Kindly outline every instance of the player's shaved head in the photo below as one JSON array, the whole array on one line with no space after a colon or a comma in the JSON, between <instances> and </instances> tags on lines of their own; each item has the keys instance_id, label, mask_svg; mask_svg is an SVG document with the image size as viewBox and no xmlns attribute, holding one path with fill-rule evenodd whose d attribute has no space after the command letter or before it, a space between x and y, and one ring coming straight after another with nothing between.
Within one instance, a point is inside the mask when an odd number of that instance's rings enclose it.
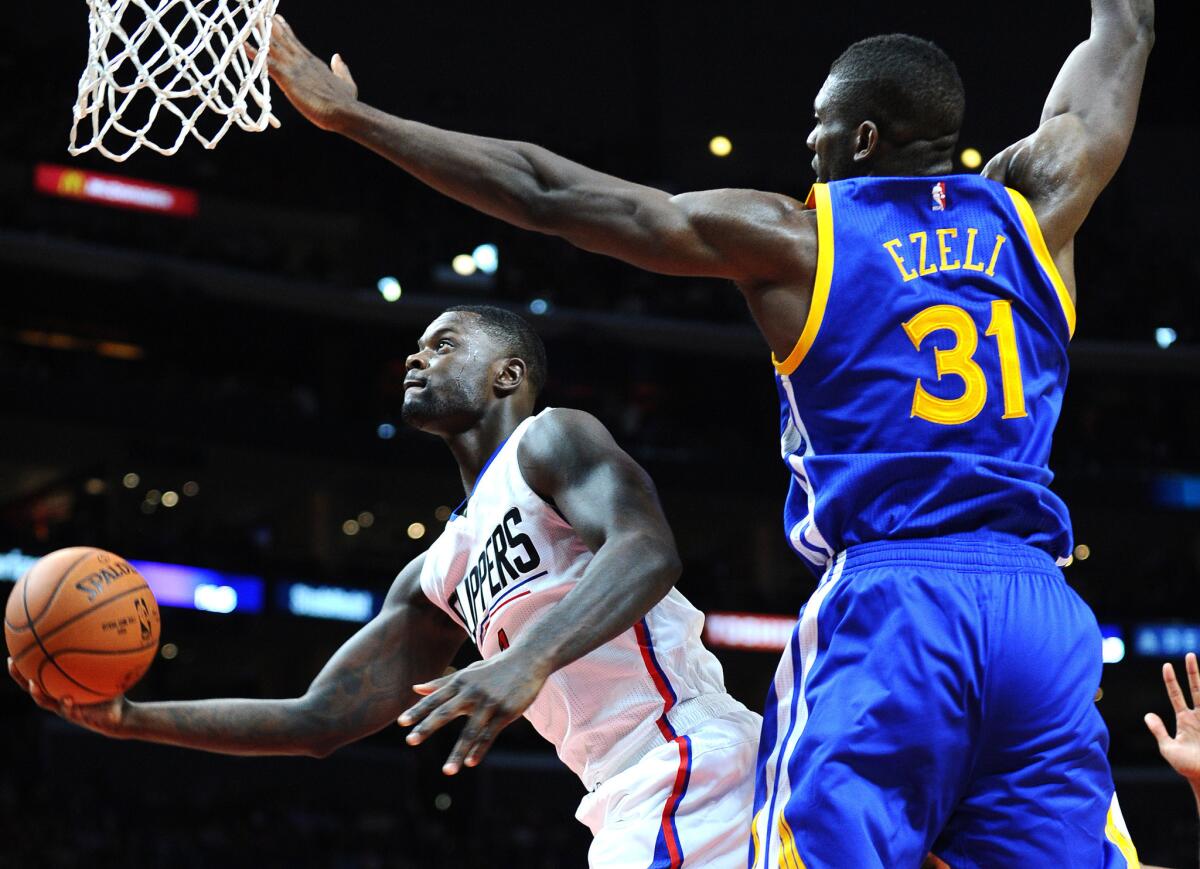
<instances>
[{"instance_id":1,"label":"player's shaved head","mask_svg":"<svg viewBox=\"0 0 1200 869\"><path fill-rule=\"evenodd\" d=\"M965 93L956 66L940 48L930 41L906 34L890 34L871 37L852 44L833 62L829 79L837 81L834 90L839 110L847 113L848 121L875 121L884 140L902 144L918 139L935 140L950 136L957 137L962 124L965 107Z\"/></svg>"}]
</instances>

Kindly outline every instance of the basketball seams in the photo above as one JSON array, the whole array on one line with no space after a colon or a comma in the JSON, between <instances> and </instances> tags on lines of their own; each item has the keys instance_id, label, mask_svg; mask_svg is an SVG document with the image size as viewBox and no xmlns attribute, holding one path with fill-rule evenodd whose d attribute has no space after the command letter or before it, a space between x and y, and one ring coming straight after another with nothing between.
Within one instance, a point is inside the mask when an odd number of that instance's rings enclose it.
<instances>
[{"instance_id":1,"label":"basketball seams","mask_svg":"<svg viewBox=\"0 0 1200 869\"><path fill-rule=\"evenodd\" d=\"M78 558L64 571L39 612L39 619L51 608L61 588L77 567L85 560L103 551L88 547L84 553ZM29 577L37 567L36 563L23 577L26 581L23 587L23 600L27 623L27 628L32 631L35 620L30 613L28 599ZM33 630L35 638L38 634Z\"/></svg>"},{"instance_id":2,"label":"basketball seams","mask_svg":"<svg viewBox=\"0 0 1200 869\"><path fill-rule=\"evenodd\" d=\"M97 606L82 610L58 625L52 630L43 636L39 636L37 632L33 631L33 636L44 655L50 658L51 654L45 647L44 641L48 641L75 622L94 614L136 592L143 590L150 590L149 585L143 581L141 585L126 590ZM30 645L17 656L13 658L14 664L27 654L34 646Z\"/></svg>"},{"instance_id":3,"label":"basketball seams","mask_svg":"<svg viewBox=\"0 0 1200 869\"><path fill-rule=\"evenodd\" d=\"M30 629L30 624L28 620L29 615L27 606L25 606L27 621L26 625L18 627L9 622L5 615L4 624L6 630L13 633L19 633ZM24 586L33 568L29 569L19 579L14 587L14 595L18 587L22 589L22 602L25 603Z\"/></svg>"},{"instance_id":4,"label":"basketball seams","mask_svg":"<svg viewBox=\"0 0 1200 869\"><path fill-rule=\"evenodd\" d=\"M97 691L80 682L69 674L55 661L53 657L48 656L38 665L37 676L39 684L43 692L49 694L50 692L46 690L43 672L47 664L53 665L58 672L69 681L80 688L92 694L102 698L106 695L102 692ZM53 698L57 700L61 700L61 698Z\"/></svg>"},{"instance_id":5,"label":"basketball seams","mask_svg":"<svg viewBox=\"0 0 1200 869\"><path fill-rule=\"evenodd\" d=\"M153 648L158 644L154 641L138 647L122 650L111 650L80 648L68 648L56 650L54 653L55 657L70 654L107 655L131 655L141 653Z\"/></svg>"}]
</instances>

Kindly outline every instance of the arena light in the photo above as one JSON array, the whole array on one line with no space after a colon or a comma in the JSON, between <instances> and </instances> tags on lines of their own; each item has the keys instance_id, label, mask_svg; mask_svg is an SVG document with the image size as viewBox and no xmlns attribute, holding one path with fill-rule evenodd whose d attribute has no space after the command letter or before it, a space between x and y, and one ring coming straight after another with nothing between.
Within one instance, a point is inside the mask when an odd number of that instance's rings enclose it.
<instances>
[{"instance_id":1,"label":"arena light","mask_svg":"<svg viewBox=\"0 0 1200 869\"><path fill-rule=\"evenodd\" d=\"M543 315L549 310L549 304L545 299L535 298L529 304L529 310L536 315Z\"/></svg>"},{"instance_id":2,"label":"arena light","mask_svg":"<svg viewBox=\"0 0 1200 869\"><path fill-rule=\"evenodd\" d=\"M786 648L797 620L789 616L731 612L714 612L706 615L703 636L706 643L711 647L755 651L779 652Z\"/></svg>"},{"instance_id":3,"label":"arena light","mask_svg":"<svg viewBox=\"0 0 1200 869\"><path fill-rule=\"evenodd\" d=\"M194 190L71 167L43 163L35 165L34 186L37 191L50 196L91 202L112 207L161 213L175 216L192 217L198 213L198 197Z\"/></svg>"},{"instance_id":4,"label":"arena light","mask_svg":"<svg viewBox=\"0 0 1200 869\"><path fill-rule=\"evenodd\" d=\"M1126 649L1124 641L1121 637L1105 637L1102 642L1102 656L1104 664L1113 664L1121 662L1124 658L1126 653Z\"/></svg>"},{"instance_id":5,"label":"arena light","mask_svg":"<svg viewBox=\"0 0 1200 869\"><path fill-rule=\"evenodd\" d=\"M1154 504L1171 509L1188 510L1200 510L1200 475L1175 473L1159 474L1154 480L1151 491Z\"/></svg>"},{"instance_id":6,"label":"arena light","mask_svg":"<svg viewBox=\"0 0 1200 869\"><path fill-rule=\"evenodd\" d=\"M395 437L396 432L396 428L393 424L384 422L378 425L377 430L377 435L380 439L389 440Z\"/></svg>"},{"instance_id":7,"label":"arena light","mask_svg":"<svg viewBox=\"0 0 1200 869\"><path fill-rule=\"evenodd\" d=\"M981 166L983 161L980 151L972 147L968 147L961 152L960 159L963 166L969 169L977 169Z\"/></svg>"},{"instance_id":8,"label":"arena light","mask_svg":"<svg viewBox=\"0 0 1200 869\"><path fill-rule=\"evenodd\" d=\"M238 595L236 589L227 585L218 585L203 583L196 586L193 593L193 603L195 609L203 611L221 614L231 613L238 608Z\"/></svg>"},{"instance_id":9,"label":"arena light","mask_svg":"<svg viewBox=\"0 0 1200 869\"><path fill-rule=\"evenodd\" d=\"M727 157L732 151L732 144L730 139L723 135L718 135L711 138L709 144L710 153L718 157Z\"/></svg>"},{"instance_id":10,"label":"arena light","mask_svg":"<svg viewBox=\"0 0 1200 869\"><path fill-rule=\"evenodd\" d=\"M459 254L454 257L451 263L451 267L456 274L463 277L467 277L473 275L477 270L477 265L473 257L467 254Z\"/></svg>"},{"instance_id":11,"label":"arena light","mask_svg":"<svg viewBox=\"0 0 1200 869\"><path fill-rule=\"evenodd\" d=\"M1188 623L1166 623L1162 624L1145 624L1136 626L1134 630L1133 645L1135 653L1140 656L1158 658L1168 658L1181 657L1188 652L1200 652L1200 624Z\"/></svg>"},{"instance_id":12,"label":"arena light","mask_svg":"<svg viewBox=\"0 0 1200 869\"><path fill-rule=\"evenodd\" d=\"M426 528L424 524L420 522L412 522L407 529L407 535L410 539L417 540L423 538L426 532Z\"/></svg>"},{"instance_id":13,"label":"arena light","mask_svg":"<svg viewBox=\"0 0 1200 869\"><path fill-rule=\"evenodd\" d=\"M257 613L262 611L265 588L265 581L257 576L234 574L193 566L136 560L128 561L140 572L153 592L160 605L203 610L222 614L232 612Z\"/></svg>"},{"instance_id":14,"label":"arena light","mask_svg":"<svg viewBox=\"0 0 1200 869\"><path fill-rule=\"evenodd\" d=\"M1099 625L1102 636L1102 659L1104 664L1115 664L1123 660L1126 654L1126 646L1122 630L1119 625L1105 624Z\"/></svg>"},{"instance_id":15,"label":"arena light","mask_svg":"<svg viewBox=\"0 0 1200 869\"><path fill-rule=\"evenodd\" d=\"M402 289L398 279L392 276L384 276L379 279L377 283L378 290L384 299L389 302L397 302L401 297L402 293Z\"/></svg>"},{"instance_id":16,"label":"arena light","mask_svg":"<svg viewBox=\"0 0 1200 869\"><path fill-rule=\"evenodd\" d=\"M370 620L377 610L374 593L366 590L327 586L313 586L300 582L283 585L283 594L286 608L291 614L299 616L331 619L362 623Z\"/></svg>"},{"instance_id":17,"label":"arena light","mask_svg":"<svg viewBox=\"0 0 1200 869\"><path fill-rule=\"evenodd\" d=\"M140 476L136 473L130 472L125 474L122 480L124 487L130 489L136 489L140 483Z\"/></svg>"},{"instance_id":18,"label":"arena light","mask_svg":"<svg viewBox=\"0 0 1200 869\"><path fill-rule=\"evenodd\" d=\"M472 258L478 270L485 274L494 274L498 269L498 249L496 245L488 243L479 245L475 248L472 254Z\"/></svg>"},{"instance_id":19,"label":"arena light","mask_svg":"<svg viewBox=\"0 0 1200 869\"><path fill-rule=\"evenodd\" d=\"M1155 339L1158 346L1162 349L1168 349L1177 339L1177 332L1173 328L1167 327L1160 327L1155 330Z\"/></svg>"},{"instance_id":20,"label":"arena light","mask_svg":"<svg viewBox=\"0 0 1200 869\"><path fill-rule=\"evenodd\" d=\"M20 549L15 548L5 553L0 553L0 581L6 581L15 582L31 568L37 560L37 557L23 553Z\"/></svg>"}]
</instances>

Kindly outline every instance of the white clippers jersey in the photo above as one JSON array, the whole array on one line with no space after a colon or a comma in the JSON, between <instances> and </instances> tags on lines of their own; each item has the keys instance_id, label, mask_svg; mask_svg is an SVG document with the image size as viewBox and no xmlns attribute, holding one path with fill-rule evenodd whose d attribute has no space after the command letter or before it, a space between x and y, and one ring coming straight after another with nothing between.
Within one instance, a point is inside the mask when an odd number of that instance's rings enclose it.
<instances>
[{"instance_id":1,"label":"white clippers jersey","mask_svg":"<svg viewBox=\"0 0 1200 869\"><path fill-rule=\"evenodd\" d=\"M699 641L704 616L674 589L632 628L551 676L525 715L540 734L555 745L559 757L592 789L668 740L681 736L710 719L743 707L726 694L719 662ZM524 420L482 469L463 515L453 514L444 531L427 552L421 577L423 592L469 633L485 659L500 653L576 585L593 556L559 512L527 486L517 460L520 438L539 417Z\"/></svg>"}]
</instances>

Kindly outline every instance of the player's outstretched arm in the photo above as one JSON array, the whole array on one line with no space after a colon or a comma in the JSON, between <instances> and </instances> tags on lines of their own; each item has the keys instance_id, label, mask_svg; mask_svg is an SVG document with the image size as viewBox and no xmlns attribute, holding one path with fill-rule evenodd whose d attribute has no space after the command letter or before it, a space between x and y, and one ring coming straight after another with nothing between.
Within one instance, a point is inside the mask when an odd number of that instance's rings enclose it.
<instances>
[{"instance_id":1,"label":"player's outstretched arm","mask_svg":"<svg viewBox=\"0 0 1200 869\"><path fill-rule=\"evenodd\" d=\"M463 640L462 631L426 599L420 587L421 556L408 565L396 579L379 614L339 649L300 698L275 700L229 699L151 703L134 703L120 697L106 703L88 706L55 703L32 683L22 685L39 705L70 721L114 738L131 738L228 754L247 755L302 755L323 757L340 747L386 727L413 699L412 683L443 672ZM10 659L9 670L21 685Z\"/></svg>"},{"instance_id":2,"label":"player's outstretched arm","mask_svg":"<svg viewBox=\"0 0 1200 869\"><path fill-rule=\"evenodd\" d=\"M984 174L1019 190L1031 202L1052 255L1056 256L1070 244L1100 193L1108 184L1124 158L1134 126L1148 57L1154 40L1154 0L1093 0L1090 37L1074 49L1059 73L1043 109L1039 130L997 155L984 170Z\"/></svg>"},{"instance_id":3,"label":"player's outstretched arm","mask_svg":"<svg viewBox=\"0 0 1200 869\"><path fill-rule=\"evenodd\" d=\"M524 228L560 236L581 248L615 257L659 273L729 278L748 285L794 279L797 266L797 232L811 231L798 216L801 204L785 196L744 190L722 190L676 195L594 171L532 144L451 132L389 115L360 102L348 68L337 54L328 66L303 46L285 21L276 16L269 67L272 78L296 108L318 127L345 135L376 152L436 190L485 213Z\"/></svg>"},{"instance_id":4,"label":"player's outstretched arm","mask_svg":"<svg viewBox=\"0 0 1200 869\"><path fill-rule=\"evenodd\" d=\"M661 508L654 485L644 470L614 442L606 428L589 413L557 408L541 416L524 435L517 450L522 475L534 491L553 502L594 555L576 586L501 654L416 689L427 696L400 718L401 725L416 724L407 740L414 745L457 716L471 716L443 771L450 774L479 762L499 732L531 704L549 675L629 629L672 588L681 570L674 539Z\"/></svg>"}]
</instances>

